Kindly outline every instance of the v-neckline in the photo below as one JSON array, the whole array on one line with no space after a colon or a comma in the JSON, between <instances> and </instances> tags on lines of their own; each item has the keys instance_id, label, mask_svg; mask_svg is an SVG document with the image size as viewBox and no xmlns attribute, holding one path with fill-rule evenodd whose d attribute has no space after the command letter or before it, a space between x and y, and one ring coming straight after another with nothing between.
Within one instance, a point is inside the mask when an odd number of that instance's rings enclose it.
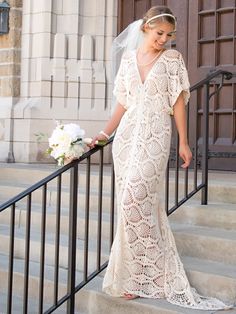
<instances>
[{"instance_id":1,"label":"v-neckline","mask_svg":"<svg viewBox=\"0 0 236 314\"><path fill-rule=\"evenodd\" d=\"M159 61L160 59L167 49L165 49L158 58L148 72L146 76L144 81L142 81L141 75L139 69L137 59L137 50L134 50L134 56L136 69L138 74L139 80L141 84L141 85L145 85L146 82L153 69Z\"/></svg>"}]
</instances>

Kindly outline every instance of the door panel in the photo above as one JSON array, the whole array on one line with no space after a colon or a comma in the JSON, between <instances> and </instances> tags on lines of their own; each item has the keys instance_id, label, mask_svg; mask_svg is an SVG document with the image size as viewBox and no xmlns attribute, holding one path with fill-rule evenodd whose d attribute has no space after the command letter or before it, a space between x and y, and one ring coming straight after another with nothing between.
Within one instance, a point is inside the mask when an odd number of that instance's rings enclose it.
<instances>
[{"instance_id":1,"label":"door panel","mask_svg":"<svg viewBox=\"0 0 236 314\"><path fill-rule=\"evenodd\" d=\"M236 72L236 67L235 62L236 58L235 43L235 23L236 5L235 1L219 1L189 0L189 20L191 20L189 27L188 64L190 80L192 84L198 81L204 77L210 72L220 68L232 72ZM235 86L235 77L230 81L226 81L226 85L219 93L212 97L210 104L210 114L209 151L217 153L222 152L228 153L236 151L236 139L235 126L236 116L235 105L236 101ZM236 163L234 158L216 158L209 158L209 168L221 170L236 170ZM204 103L204 94L202 90L191 97L191 101L197 108L199 124L202 125L202 107ZM217 78L211 86L211 91L216 90L220 83ZM198 135L198 142L202 143L202 133L200 128Z\"/></svg>"}]
</instances>

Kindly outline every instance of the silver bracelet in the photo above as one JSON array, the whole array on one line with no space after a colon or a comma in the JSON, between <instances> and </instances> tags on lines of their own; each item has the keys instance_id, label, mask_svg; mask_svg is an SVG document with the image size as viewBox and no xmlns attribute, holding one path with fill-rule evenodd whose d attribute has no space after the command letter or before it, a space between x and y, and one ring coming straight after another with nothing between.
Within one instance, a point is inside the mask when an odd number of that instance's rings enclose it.
<instances>
[{"instance_id":1,"label":"silver bracelet","mask_svg":"<svg viewBox=\"0 0 236 314\"><path fill-rule=\"evenodd\" d=\"M100 131L99 134L101 134L105 136L108 141L110 137L110 136L103 131Z\"/></svg>"}]
</instances>

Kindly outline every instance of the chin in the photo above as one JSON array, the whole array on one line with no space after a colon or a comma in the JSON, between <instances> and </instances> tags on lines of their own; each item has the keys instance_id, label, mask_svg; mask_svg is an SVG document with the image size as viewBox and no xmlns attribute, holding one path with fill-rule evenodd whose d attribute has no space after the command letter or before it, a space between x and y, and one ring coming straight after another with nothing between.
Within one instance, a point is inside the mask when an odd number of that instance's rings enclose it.
<instances>
[{"instance_id":1,"label":"chin","mask_svg":"<svg viewBox=\"0 0 236 314\"><path fill-rule=\"evenodd\" d=\"M157 44L156 46L155 44L155 49L158 50L160 50L164 48L164 45L161 45Z\"/></svg>"},{"instance_id":2,"label":"chin","mask_svg":"<svg viewBox=\"0 0 236 314\"><path fill-rule=\"evenodd\" d=\"M159 48L163 47L164 45L165 44L161 44L157 42L154 44L154 45Z\"/></svg>"}]
</instances>

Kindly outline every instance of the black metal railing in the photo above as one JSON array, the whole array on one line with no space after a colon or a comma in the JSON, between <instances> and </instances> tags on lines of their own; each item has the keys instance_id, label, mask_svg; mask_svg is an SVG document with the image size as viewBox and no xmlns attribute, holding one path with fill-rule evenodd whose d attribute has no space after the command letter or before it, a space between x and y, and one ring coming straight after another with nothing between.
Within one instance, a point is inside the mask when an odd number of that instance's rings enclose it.
<instances>
[{"instance_id":1,"label":"black metal railing","mask_svg":"<svg viewBox=\"0 0 236 314\"><path fill-rule=\"evenodd\" d=\"M204 102L202 106L203 110L202 115L202 136L201 155L199 153L198 132L199 128L198 111L195 116L195 137L192 141L191 146L193 153L192 172L187 168L182 171L183 178L182 181L182 197L179 196L180 184L179 151L179 141L177 133L176 136L176 146L174 152L171 153L166 173L165 198L166 211L169 216L172 213L179 207L201 190L201 204L207 204L208 198L208 176L209 142L209 105L211 97L215 95L220 91L224 84L224 79L229 80L234 76L231 72L220 70L216 70L215 72L211 72L208 76L191 87L190 92L197 92L204 87ZM174 198L172 207L169 204L169 194L170 179L169 181L170 163L171 159L175 161L174 171ZM210 93L210 85L213 79L220 78L220 82L217 84L217 88L214 92ZM188 135L190 129L189 106L187 108L187 129ZM191 190L189 189L190 173L193 182ZM199 169L199 155L201 156L201 169ZM201 177L199 178L199 172Z\"/></svg>"},{"instance_id":2,"label":"black metal railing","mask_svg":"<svg viewBox=\"0 0 236 314\"><path fill-rule=\"evenodd\" d=\"M114 235L114 176L113 165L108 167L104 165L104 152L109 145L113 140L113 137L102 147L98 146L82 155L80 159L64 166L10 200L0 206L0 214L8 210L10 211L9 232L9 240L8 261L8 280L6 313L12 313L12 307L14 288L14 266L17 258L24 260L23 289L22 300L23 298L22 313L30 313L28 306L30 297L29 292L30 265L31 236L33 229L32 225L33 203L33 198L34 194L41 190L41 205L40 211L41 215L40 232L39 238L40 242L39 274L38 297L38 313L52 313L67 301L65 312L70 313L74 313L75 303L75 294L107 266L107 261L101 257L102 247L102 217L103 201L104 197L103 192L103 176L110 177L109 194L110 204L109 209L110 221L109 248L111 248ZM59 277L60 267L60 249L61 227L63 200L62 196L63 190L63 176L69 175L69 202L68 246L67 283L67 292L61 297L59 297L60 291ZM46 246L47 228L47 212L52 210L51 197L52 192L54 192L55 203L53 208L55 215L54 246L54 262L49 262L54 269L53 286L53 296L50 302L45 297ZM89 243L90 239L89 232L91 201L91 167L97 174L97 180L92 188L98 188L97 202L98 206L97 233L96 261L93 272L89 267ZM75 275L77 271L76 260L77 256L78 222L78 210L79 180L81 173L84 175L85 183L84 217L85 225L82 229L84 229L84 238L81 234L84 243L83 254L77 258L83 260L83 274L78 284ZM24 239L24 256L17 256L14 252L17 226L16 219L16 210L25 206L26 217L24 229L25 238ZM91 165L91 158L99 154L99 161L98 170L96 165ZM64 182L68 183L68 177L64 177ZM106 170L104 174L104 166Z\"/></svg>"},{"instance_id":3,"label":"black metal railing","mask_svg":"<svg viewBox=\"0 0 236 314\"><path fill-rule=\"evenodd\" d=\"M29 302L31 297L30 284L30 266L32 262L32 249L31 244L33 232L37 231L40 244L40 255L37 261L35 255L33 259L39 266L38 303L38 313L51 313L64 306L65 313L75 313L76 293L101 272L107 265L108 254L113 241L115 226L115 185L113 165L107 168L104 162L104 151L109 148L114 138L111 138L103 147L98 146L87 152L79 159L61 168L0 206L0 214L6 211L10 211L10 218L8 231L9 235L9 249L5 254L8 259L8 269L7 298L6 313L11 314L12 310L14 287L14 268L17 263L16 259L21 258L24 262L24 269L22 285L22 297L23 301L22 308L22 313L29 313ZM175 160L175 168L171 171L169 163L166 172L166 210L168 215L170 214L195 194L202 189L202 204L207 204L208 182L208 134L209 124L208 120L209 106L209 100L214 95L209 93L210 81L216 77L221 77L221 82L217 91L223 86L224 79L231 79L231 73L224 71L218 70L192 87L191 92L195 91L201 88L205 87L205 102L203 108L203 122L202 169L198 169L198 145L197 136L192 147L194 153L192 170L185 169L180 174L178 152L178 137L176 141ZM24 239L24 254L18 256L15 250L17 231L16 212L25 208ZM62 213L68 207L69 221L66 235L67 261L63 265L61 252L62 224L64 219ZM51 211L54 216L53 237L53 247L49 250L54 252L53 258L48 256L47 240L48 232L47 220ZM36 228L32 220L34 200L36 198L40 199L40 223ZM53 269L53 277L50 288L53 296L48 296L48 291L45 282L47 278L47 269L48 263ZM107 212L108 218L105 223L109 225L105 238L109 238L107 250L102 247L107 243L103 238L104 232L103 225L104 207L109 207ZM170 206L169 198L170 192L170 171L174 172L174 205ZM91 231L96 233L95 240L95 249L91 258L90 253ZM91 227L92 221L91 216L94 203L96 201L96 224ZM66 271L67 279L64 285L60 282L60 271ZM83 207L83 224L79 224L79 211ZM99 161L98 167L91 163L91 158L97 157ZM104 193L104 184L108 185L109 195ZM94 184L91 174L95 171L97 179ZM78 252L78 247L83 244L82 250ZM187 108L187 117L189 122L189 108ZM193 187L189 186L189 181L193 181ZM180 198L181 183L183 194ZM65 194L69 196L67 205ZM107 197L111 201L108 206ZM106 181L110 177L110 184ZM188 121L188 133L190 125ZM85 190L82 191L81 184ZM94 201L90 200L95 196Z\"/></svg>"}]
</instances>

